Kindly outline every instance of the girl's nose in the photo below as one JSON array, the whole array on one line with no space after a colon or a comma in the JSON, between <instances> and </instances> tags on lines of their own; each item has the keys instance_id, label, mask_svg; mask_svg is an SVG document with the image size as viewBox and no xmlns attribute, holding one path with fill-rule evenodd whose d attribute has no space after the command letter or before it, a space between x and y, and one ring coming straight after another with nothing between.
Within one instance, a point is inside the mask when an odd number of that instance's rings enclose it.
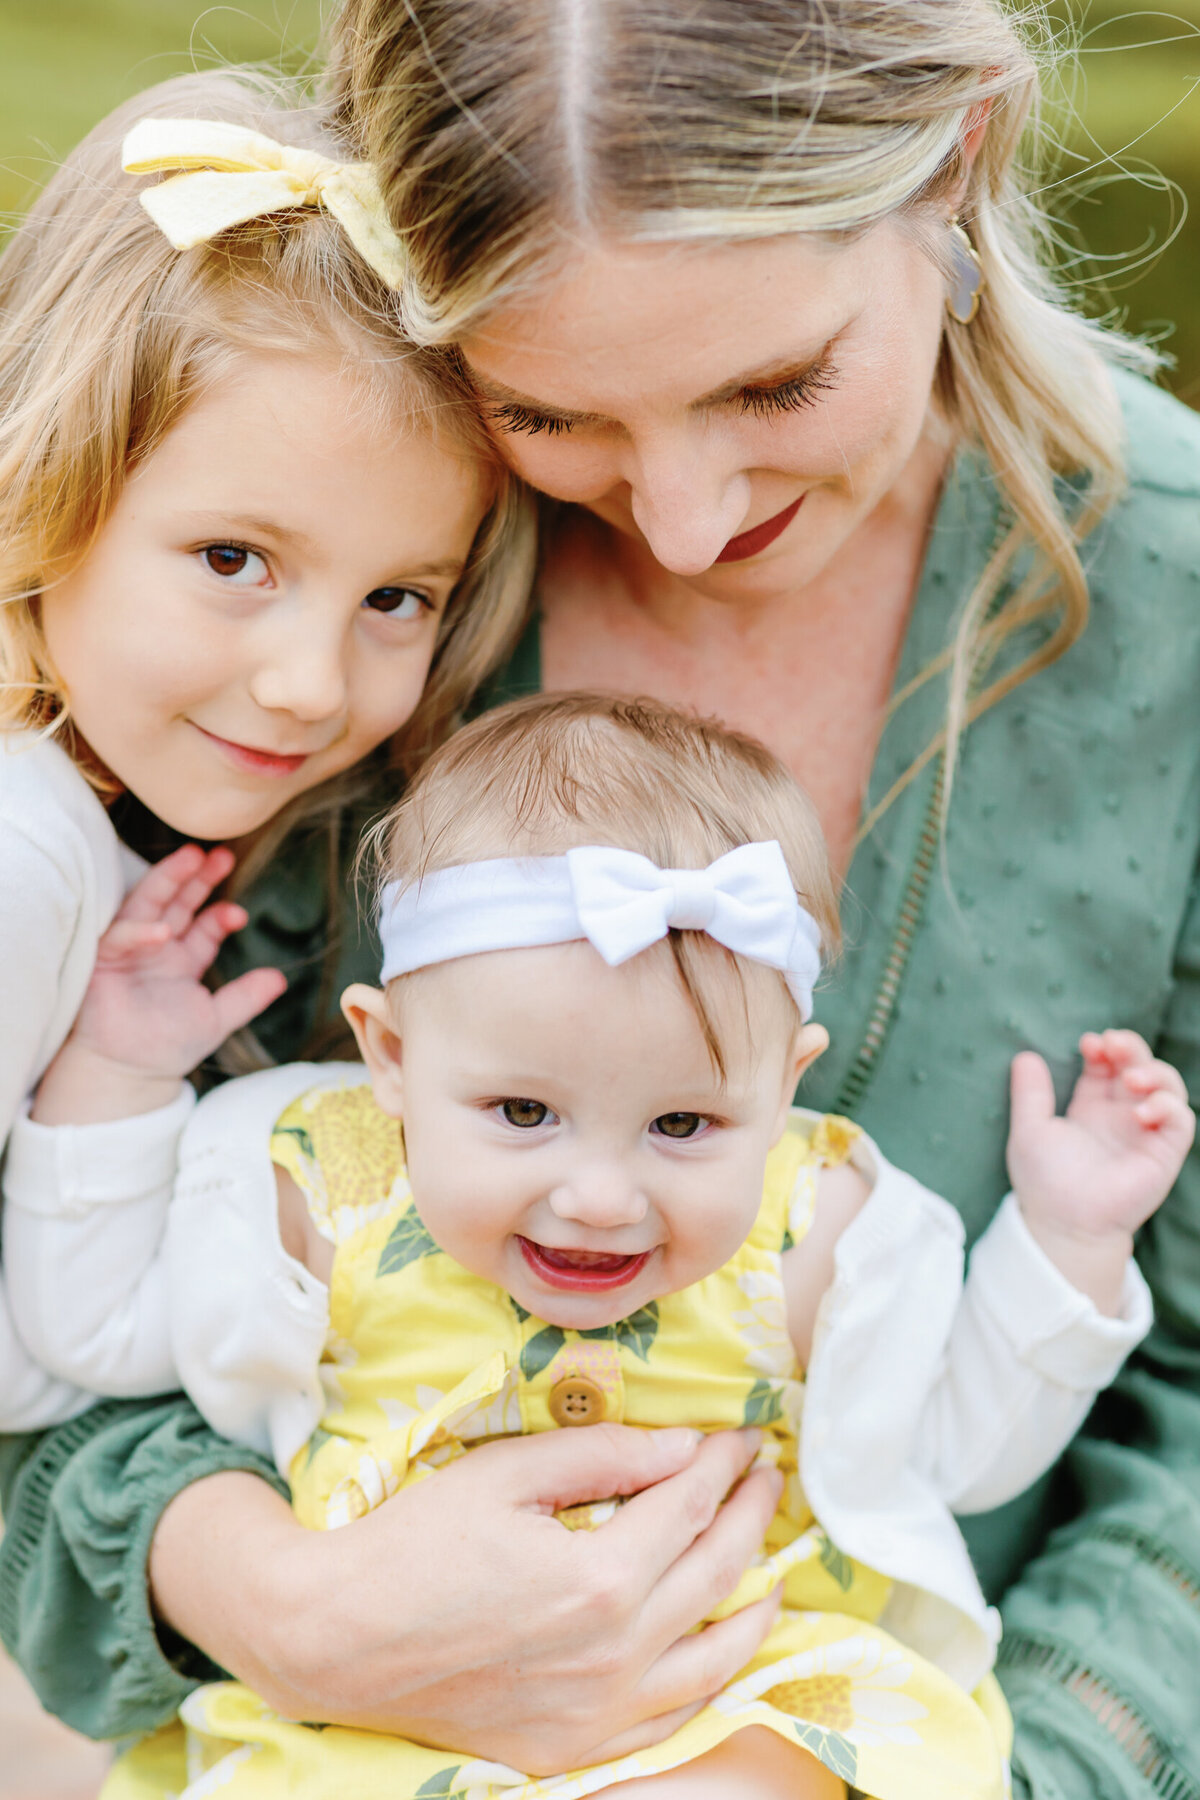
<instances>
[{"instance_id":1,"label":"girl's nose","mask_svg":"<svg viewBox=\"0 0 1200 1800\"><path fill-rule=\"evenodd\" d=\"M658 563L669 571L685 577L699 574L711 567L730 538L736 535L746 519L751 499L750 476L744 469L729 467L727 454L709 432L691 428L661 432L638 441L629 471L633 515Z\"/></svg>"},{"instance_id":2,"label":"girl's nose","mask_svg":"<svg viewBox=\"0 0 1200 1800\"><path fill-rule=\"evenodd\" d=\"M342 641L333 641L331 633L330 641L324 642L310 638L301 642L293 635L277 638L254 672L250 682L251 695L257 704L266 710L285 711L304 721L315 723L338 717L346 710L347 684Z\"/></svg>"},{"instance_id":3,"label":"girl's nose","mask_svg":"<svg viewBox=\"0 0 1200 1800\"><path fill-rule=\"evenodd\" d=\"M648 1208L647 1198L622 1165L610 1163L576 1165L568 1179L553 1189L548 1196L551 1209L558 1218L598 1229L611 1229L639 1224L645 1218Z\"/></svg>"}]
</instances>

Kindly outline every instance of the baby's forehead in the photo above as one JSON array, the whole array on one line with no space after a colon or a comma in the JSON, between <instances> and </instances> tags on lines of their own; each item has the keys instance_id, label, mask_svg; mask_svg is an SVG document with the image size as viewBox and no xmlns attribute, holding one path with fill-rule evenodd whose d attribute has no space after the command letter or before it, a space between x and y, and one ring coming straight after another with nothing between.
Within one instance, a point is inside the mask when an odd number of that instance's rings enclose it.
<instances>
[{"instance_id":1,"label":"baby's forehead","mask_svg":"<svg viewBox=\"0 0 1200 1800\"><path fill-rule=\"evenodd\" d=\"M787 1054L799 1020L784 979L777 971L733 956L701 933L675 933L616 967L609 967L590 943L582 940L460 957L403 976L388 986L389 1003L399 1031L457 1039L463 1050L510 1052L541 1040L566 1064L596 1064L606 1057L662 1063L668 1057L678 1072L723 1087L752 1079L764 1063L773 1064Z\"/></svg>"}]
</instances>

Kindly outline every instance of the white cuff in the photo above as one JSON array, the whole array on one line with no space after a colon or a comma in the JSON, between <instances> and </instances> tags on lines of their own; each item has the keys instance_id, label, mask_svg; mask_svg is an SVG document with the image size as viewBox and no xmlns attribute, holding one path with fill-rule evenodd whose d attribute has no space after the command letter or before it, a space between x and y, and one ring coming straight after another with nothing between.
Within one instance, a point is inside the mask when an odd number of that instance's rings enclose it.
<instances>
[{"instance_id":1,"label":"white cuff","mask_svg":"<svg viewBox=\"0 0 1200 1800\"><path fill-rule=\"evenodd\" d=\"M78 1217L94 1206L142 1200L161 1189L167 1198L174 1184L179 1140L197 1098L186 1081L175 1099L164 1108L122 1119L84 1125L47 1126L33 1121L26 1112L14 1123L7 1142L4 1181L5 1201L44 1217Z\"/></svg>"},{"instance_id":2,"label":"white cuff","mask_svg":"<svg viewBox=\"0 0 1200 1800\"><path fill-rule=\"evenodd\" d=\"M1154 1315L1149 1290L1132 1256L1126 1266L1119 1316L1104 1316L1090 1298L1075 1288L1039 1245L1028 1228L1015 1195L1011 1192L970 1254L969 1281L983 1305L1002 1328L1019 1358L1047 1379L1078 1390L1099 1390L1111 1383L1129 1354L1149 1331Z\"/></svg>"}]
</instances>

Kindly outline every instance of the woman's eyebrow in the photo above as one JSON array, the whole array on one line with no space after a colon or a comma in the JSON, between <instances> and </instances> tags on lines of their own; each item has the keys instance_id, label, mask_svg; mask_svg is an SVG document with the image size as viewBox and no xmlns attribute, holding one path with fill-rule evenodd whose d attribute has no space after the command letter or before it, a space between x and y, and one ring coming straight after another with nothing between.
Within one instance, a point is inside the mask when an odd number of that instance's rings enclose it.
<instances>
[{"instance_id":1,"label":"woman's eyebrow","mask_svg":"<svg viewBox=\"0 0 1200 1800\"><path fill-rule=\"evenodd\" d=\"M689 410L700 410L734 398L746 388L778 386L813 375L827 359L830 345L826 344L819 352L800 356L792 355L738 374L708 393L689 403ZM525 394L505 384L471 372L471 380L478 398L489 406L522 408L573 423L611 423L606 415L576 410Z\"/></svg>"}]
</instances>

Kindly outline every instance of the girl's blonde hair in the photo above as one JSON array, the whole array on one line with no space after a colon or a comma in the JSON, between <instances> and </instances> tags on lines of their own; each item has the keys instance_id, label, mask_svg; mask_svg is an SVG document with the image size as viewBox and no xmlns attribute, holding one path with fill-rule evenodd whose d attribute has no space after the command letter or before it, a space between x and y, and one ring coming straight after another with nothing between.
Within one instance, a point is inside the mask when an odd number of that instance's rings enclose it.
<instances>
[{"instance_id":1,"label":"girl's blonde hair","mask_svg":"<svg viewBox=\"0 0 1200 1800\"><path fill-rule=\"evenodd\" d=\"M252 75L210 71L165 82L112 113L68 157L0 256L0 730L42 725L69 729L70 699L47 654L37 597L84 559L134 468L155 450L192 402L246 353L329 354L342 361L386 426L430 425L454 449L485 460L493 471L491 497L466 570L446 612L428 683L417 711L389 747L391 765L407 773L450 730L479 681L504 658L523 622L532 578L535 533L529 501L495 458L461 384L442 358L415 346L404 332L397 299L365 264L337 221L311 207L253 221L185 252L176 251L138 203L146 182L121 173L121 141L137 118L152 116L225 120L337 159L351 153L294 88ZM336 805L337 787L305 796L279 825Z\"/></svg>"},{"instance_id":2,"label":"girl's blonde hair","mask_svg":"<svg viewBox=\"0 0 1200 1800\"><path fill-rule=\"evenodd\" d=\"M816 810L782 763L757 742L722 726L652 701L583 693L530 696L490 711L461 729L429 759L399 804L366 835L362 851L379 893L389 881L413 885L429 873L471 862L507 857L557 855L585 843L634 850L664 868L700 868L743 843L779 840L798 898L819 925L823 961L837 957L841 942L836 890ZM666 941L717 1068L724 1075L723 1049L715 1025L717 988L739 961L701 933L671 930ZM782 977L769 976L794 1028L799 1016Z\"/></svg>"},{"instance_id":3,"label":"girl's blonde hair","mask_svg":"<svg viewBox=\"0 0 1200 1800\"><path fill-rule=\"evenodd\" d=\"M966 722L1065 651L1085 628L1090 603L1078 546L1123 487L1121 416L1106 365L1122 360L1150 370L1152 355L1069 311L1050 271L1046 225L1032 198L1037 184L1017 156L1038 108L1038 61L1054 51L1042 5L985 0L345 0L334 28L333 99L340 117L361 132L411 261L404 316L420 341L454 341L599 231L642 242L756 239L797 232L856 233L889 216L909 217L939 261L950 256L948 233L932 226L956 204L981 260L987 288L973 324L946 324L935 395L951 427L986 454L1005 507L994 550L938 669L951 666L946 727L902 782L945 745L950 768ZM1005 639L1032 624L1035 645L987 678ZM969 172L963 144L987 107L987 134Z\"/></svg>"}]
</instances>

